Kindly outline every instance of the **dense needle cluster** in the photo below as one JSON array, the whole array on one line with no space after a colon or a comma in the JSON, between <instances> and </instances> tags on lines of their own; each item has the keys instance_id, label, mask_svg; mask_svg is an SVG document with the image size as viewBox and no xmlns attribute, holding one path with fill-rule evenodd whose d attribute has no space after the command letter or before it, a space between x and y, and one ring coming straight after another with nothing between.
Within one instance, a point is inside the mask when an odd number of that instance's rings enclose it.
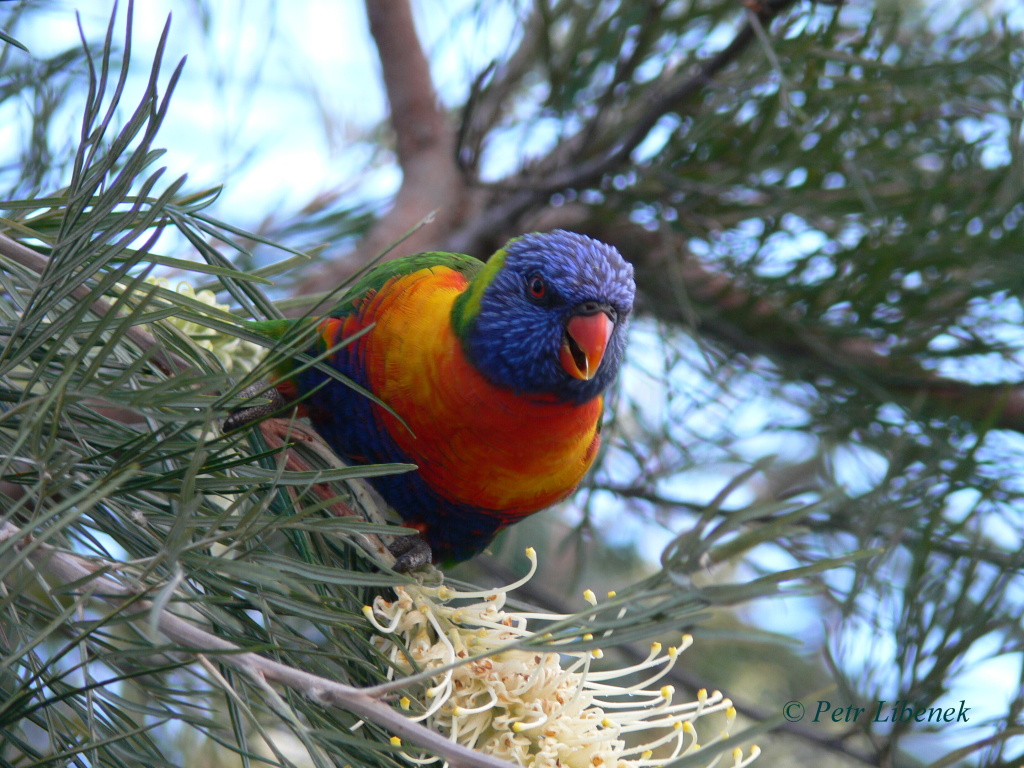
<instances>
[{"instance_id":1,"label":"dense needle cluster","mask_svg":"<svg viewBox=\"0 0 1024 768\"><path fill-rule=\"evenodd\" d=\"M524 579L506 587L485 592L458 592L445 587L408 586L396 588L396 600L378 599L363 612L380 634L379 647L400 674L438 670L420 683L416 702L404 697L400 706L415 712L412 717L449 736L453 741L531 768L644 768L694 753L725 738L737 714L731 702L719 692L700 691L696 701L675 703L672 685L658 685L693 639L689 636L663 653L661 643L654 643L645 661L622 669L598 671L590 667L601 651L560 653L507 647L534 634L527 627L529 619L560 620L558 615L521 613L504 609L508 593L527 581L536 570L536 556L530 548L531 571ZM726 725L701 744L695 723L700 717L723 711ZM754 746L746 757L736 748L729 762L721 762L722 754L710 759L708 765L747 766L761 753ZM638 684L621 684L616 682L642 673L650 673ZM408 756L412 762L427 764L436 758Z\"/></svg>"},{"instance_id":2,"label":"dense needle cluster","mask_svg":"<svg viewBox=\"0 0 1024 768\"><path fill-rule=\"evenodd\" d=\"M265 354L265 348L231 335L220 333L188 319L172 316L167 321L181 331L200 347L212 353L222 364L226 372L240 375L250 371ZM168 290L173 290L178 294L226 313L231 309L229 305L219 303L213 291L207 290L196 291L192 285L185 281L180 281L172 288L170 282L165 278L149 278L147 282Z\"/></svg>"}]
</instances>

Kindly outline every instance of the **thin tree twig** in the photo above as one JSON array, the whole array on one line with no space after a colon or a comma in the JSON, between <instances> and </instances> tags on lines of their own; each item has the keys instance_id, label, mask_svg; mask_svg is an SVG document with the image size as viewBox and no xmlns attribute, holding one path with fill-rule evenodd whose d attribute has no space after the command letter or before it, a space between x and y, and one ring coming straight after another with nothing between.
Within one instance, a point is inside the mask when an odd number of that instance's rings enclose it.
<instances>
[{"instance_id":1,"label":"thin tree twig","mask_svg":"<svg viewBox=\"0 0 1024 768\"><path fill-rule=\"evenodd\" d=\"M447 760L451 768L510 768L510 763L466 748L407 718L380 699L368 695L361 689L297 669L242 649L165 610L159 610L154 623L162 634L194 655L215 654L218 661L247 675L258 685L268 682L279 683L300 693L321 706L341 708L380 725L395 734ZM152 602L110 577L99 572L100 566L76 555L64 552L41 542L36 542L27 557L41 573L53 575L61 584L76 582L88 583L90 593L132 615L157 610ZM13 548L20 550L30 545L32 536L8 521L0 527L0 544L12 538L23 539Z\"/></svg>"},{"instance_id":2,"label":"thin tree twig","mask_svg":"<svg viewBox=\"0 0 1024 768\"><path fill-rule=\"evenodd\" d=\"M729 44L701 66L697 73L666 89L641 112L610 151L583 162L569 162L564 170L534 180L534 188L517 190L502 202L491 206L468 225L448 237L444 247L458 252L474 253L480 251L480 243L495 232L503 232L532 208L545 202L551 193L564 189L585 186L595 183L605 174L626 162L633 151L647 136L663 115L677 109L711 83L722 70L738 58L757 37L750 18L748 18ZM750 3L754 22L767 25L796 0L769 0ZM561 144L552 151L552 155L565 153Z\"/></svg>"},{"instance_id":3,"label":"thin tree twig","mask_svg":"<svg viewBox=\"0 0 1024 768\"><path fill-rule=\"evenodd\" d=\"M523 24L523 35L515 51L500 65L494 66L494 62L478 76L478 87L473 90L466 105L458 135L458 161L462 169L475 169L481 148L488 133L494 129L503 113L508 107L508 101L533 65L535 55L543 35L543 17L535 6ZM482 84L491 73L489 82Z\"/></svg>"},{"instance_id":4,"label":"thin tree twig","mask_svg":"<svg viewBox=\"0 0 1024 768\"><path fill-rule=\"evenodd\" d=\"M1005 729L952 751L938 760L927 765L926 768L947 768L957 764L986 747L1003 743L1011 739L1018 738L1024 735L1024 725L1012 725ZM1015 759L1002 764L1006 768L1020 765L1020 755ZM999 768L999 766L993 766L993 768Z\"/></svg>"},{"instance_id":5,"label":"thin tree twig","mask_svg":"<svg viewBox=\"0 0 1024 768\"><path fill-rule=\"evenodd\" d=\"M296 447L314 454L328 467L342 468L347 466L310 425L294 419L268 418L259 423L260 432L268 447L272 449L288 448L285 457L285 469L289 471L308 472L317 469ZM336 516L362 516L374 523L384 524L386 504L373 487L363 480L351 480L347 485L359 510L354 510L338 498L330 484L314 484L309 487L322 502L328 503L330 512ZM352 534L352 538L379 563L390 568L395 565L395 557L378 534ZM298 492L294 487L287 487L287 492L295 499Z\"/></svg>"},{"instance_id":6,"label":"thin tree twig","mask_svg":"<svg viewBox=\"0 0 1024 768\"><path fill-rule=\"evenodd\" d=\"M996 542L986 542L988 548L982 548L967 540L933 538L928 540L927 546L939 553L955 558L978 559L1004 571L1019 569L1024 563L1024 552L998 551ZM663 496L643 486L626 486L607 483L595 483L590 488L611 493L619 497L644 501L668 510L676 510L690 514L699 514L706 511L706 505L688 502ZM826 534L842 531L855 535L861 530L846 516L840 512L821 521L806 517L799 525L809 530ZM896 540L910 551L923 545L920 532L905 530L898 533ZM717 512L716 517L725 517L738 510L725 508ZM770 517L748 519L751 524L768 522ZM892 532L879 531L879 535L884 534L891 538Z\"/></svg>"},{"instance_id":7,"label":"thin tree twig","mask_svg":"<svg viewBox=\"0 0 1024 768\"><path fill-rule=\"evenodd\" d=\"M729 44L702 65L696 74L668 88L653 100L626 131L615 147L606 154L566 169L543 180L545 191L551 192L566 188L585 186L595 183L606 173L625 162L636 147L641 144L663 115L678 109L713 81L722 70L738 58L757 37L755 24L767 25L796 0L770 0L766 2L756 0L748 5L748 15L746 21Z\"/></svg>"},{"instance_id":8,"label":"thin tree twig","mask_svg":"<svg viewBox=\"0 0 1024 768\"><path fill-rule=\"evenodd\" d=\"M159 366L163 372L169 375L178 372L183 372L191 368L189 363L174 353L163 349L155 337L143 328L133 325L124 334L143 351L153 351L153 362ZM15 263L40 275L44 273L49 262L47 258L28 247L0 233L0 256L7 258ZM78 285L69 294L74 298L82 301L92 299L91 310L99 317L104 317L112 311L112 305L103 298L92 298L89 288L84 285Z\"/></svg>"}]
</instances>

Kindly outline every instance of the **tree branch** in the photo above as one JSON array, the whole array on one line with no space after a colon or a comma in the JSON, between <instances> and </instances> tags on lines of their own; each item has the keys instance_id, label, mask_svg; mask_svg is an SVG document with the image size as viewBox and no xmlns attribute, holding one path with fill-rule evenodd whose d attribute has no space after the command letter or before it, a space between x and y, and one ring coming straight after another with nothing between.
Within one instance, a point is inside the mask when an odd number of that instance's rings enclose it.
<instances>
[{"instance_id":1,"label":"tree branch","mask_svg":"<svg viewBox=\"0 0 1024 768\"><path fill-rule=\"evenodd\" d=\"M140 326L133 326L127 329L125 335L143 351L153 351L153 362L167 375L191 369L189 363L175 353L163 350L154 336ZM0 255L41 276L46 270L49 260L44 256L5 235L0 234ZM92 300L90 306L95 316L103 318L113 310L111 304L103 298L92 298L92 293L86 285L78 285L70 292L70 296L81 301Z\"/></svg>"},{"instance_id":2,"label":"tree branch","mask_svg":"<svg viewBox=\"0 0 1024 768\"><path fill-rule=\"evenodd\" d=\"M606 173L628 161L630 155L643 141L661 117L670 112L678 110L705 87L710 84L723 69L737 59L757 37L757 28L768 24L796 0L751 0L747 5L749 12L747 19L729 44L701 66L696 74L669 86L661 94L656 94L611 150L605 154L568 168L543 180L544 189L549 192L595 184Z\"/></svg>"},{"instance_id":3,"label":"tree branch","mask_svg":"<svg viewBox=\"0 0 1024 768\"><path fill-rule=\"evenodd\" d=\"M699 332L720 339L732 349L748 355L762 355L783 365L799 364L813 373L827 373L873 385L881 398L895 401L914 413L954 415L992 427L1024 432L1024 386L1019 383L980 385L941 376L926 369L909 355L895 359L870 339L859 337L834 338L813 331L770 298L757 296L735 278L715 270L689 254L682 238L664 231L653 232L629 222L609 221L581 204L550 209L527 223L533 228L541 230L566 227L616 246L635 267L639 309L670 323L698 327Z\"/></svg>"},{"instance_id":4,"label":"tree branch","mask_svg":"<svg viewBox=\"0 0 1024 768\"><path fill-rule=\"evenodd\" d=\"M41 573L53 575L61 584L80 582L88 585L90 593L131 615L156 611L155 626L171 641L187 649L193 655L216 653L219 662L242 672L260 685L265 681L278 683L299 692L319 705L344 709L384 727L391 732L443 758L454 768L510 768L510 763L466 748L409 719L379 699L368 695L360 689L309 673L246 651L163 609L102 572L103 566L39 542L34 542L29 534L8 522L0 526L0 543L17 538L14 550L27 550L27 557Z\"/></svg>"},{"instance_id":5,"label":"tree branch","mask_svg":"<svg viewBox=\"0 0 1024 768\"><path fill-rule=\"evenodd\" d=\"M468 214L465 204L465 182L456 162L456 131L439 101L431 78L429 63L418 38L408 0L364 0L371 33L378 49L384 84L391 112L390 121L395 133L397 159L402 171L402 182L391 208L373 227L356 250L342 259L324 263L320 271L302 282L297 292L301 294L329 290L369 258L385 250L432 211L438 211L434 221L413 234L389 255L396 256L429 249L443 233L460 224Z\"/></svg>"},{"instance_id":6,"label":"tree branch","mask_svg":"<svg viewBox=\"0 0 1024 768\"><path fill-rule=\"evenodd\" d=\"M275 450L285 449L285 470L303 472L315 472L319 467L310 462L303 452L311 453L327 466L333 468L343 468L347 466L312 426L292 418L267 418L259 422L260 432L268 448ZM384 524L388 521L384 512L387 507L386 503L376 490L365 480L349 480L347 485L359 510L354 510L340 499L330 484L312 484L311 490L327 507L332 514L339 517L356 517L361 516L374 523ZM375 534L355 534L352 538L381 565L391 568L395 566L396 558L382 538ZM297 489L289 486L285 488L294 501L298 495ZM388 536L389 543L398 537Z\"/></svg>"},{"instance_id":7,"label":"tree branch","mask_svg":"<svg viewBox=\"0 0 1024 768\"><path fill-rule=\"evenodd\" d=\"M701 66L696 74L665 87L631 123L626 135L608 152L584 162L575 162L591 142L585 141L589 127L555 147L548 156L534 163L531 179L508 180L510 185L521 187L510 193L507 186L469 189L456 157L460 140L457 132L438 102L425 55L415 30L408 0L365 0L371 33L377 45L403 179L391 209L373 227L355 251L327 264L300 284L295 293L302 295L331 289L362 263L394 243L400 235L432 210L439 210L435 222L404 242L391 256L426 250L439 245L442 249L485 256L517 230L517 220L546 204L550 194L561 189L595 183L602 175L627 162L630 155L665 113L677 109L703 89L757 38L752 23L768 24L796 0L765 0L751 4L748 17L731 43ZM511 87L523 74L527 54L534 48L537 31L528 23L523 43L493 87L484 91L470 125L464 127L463 138L469 151L474 153L480 131L493 124ZM545 166L562 169L536 178L537 169Z\"/></svg>"},{"instance_id":8,"label":"tree branch","mask_svg":"<svg viewBox=\"0 0 1024 768\"><path fill-rule=\"evenodd\" d=\"M495 233L507 233L521 217L546 203L551 194L560 190L594 185L606 174L628 162L631 154L647 136L663 115L679 109L714 80L723 69L736 60L757 37L754 24L767 25L796 0L751 0L748 8L752 11L729 45L703 64L696 74L668 85L650 101L636 117L630 120L624 134L609 151L581 162L580 155L592 141L585 141L590 129L586 126L576 135L556 146L548 156L535 163L532 170L535 175L538 167L555 166L562 169L536 178L509 179L511 185L520 187L501 202L490 205L467 225L447 238L443 248L459 252L478 253L488 249L482 244L493 243ZM523 188L523 182L528 182L528 188Z\"/></svg>"}]
</instances>

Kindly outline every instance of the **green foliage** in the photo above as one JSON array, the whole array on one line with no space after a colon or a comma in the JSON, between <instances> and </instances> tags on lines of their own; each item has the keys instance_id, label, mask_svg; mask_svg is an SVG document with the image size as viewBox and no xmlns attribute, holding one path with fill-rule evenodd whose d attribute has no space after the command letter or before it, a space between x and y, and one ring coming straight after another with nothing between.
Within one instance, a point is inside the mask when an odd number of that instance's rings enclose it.
<instances>
[{"instance_id":1,"label":"green foliage","mask_svg":"<svg viewBox=\"0 0 1024 768\"><path fill-rule=\"evenodd\" d=\"M798 527L779 526L774 543L749 559L754 568L782 561L809 565L852 548L878 548L885 553L812 580L828 595L819 609L839 616L824 650L841 689L857 700L908 698L928 703L957 690L972 692L970 666L1000 660L1011 679L1024 651L1018 626L1022 609L1020 389L1024 206L1020 183L1024 33L1017 8L987 4L795 4L772 23L755 27L751 45L699 88L694 67L730 45L751 13L732 3L632 3L540 2L524 23L518 51L482 86L477 102L504 97L518 107L477 137L473 114L466 118L466 145L480 148L479 166L508 145L493 137L546 135L530 145L535 157L508 183L556 193L544 221L560 220L615 243L635 263L646 316L655 318L633 343L635 383L623 392L612 433L620 440L593 481L581 532L617 539L622 503L643 519L676 531L707 512L707 499L722 487L719 514L751 516L781 498L818 504ZM986 729L944 736L977 742L972 764L1009 765L1019 758L1020 682L1009 679ZM872 735L879 764L912 764L906 724ZM559 130L542 132L554 116Z\"/></svg>"},{"instance_id":2,"label":"green foliage","mask_svg":"<svg viewBox=\"0 0 1024 768\"><path fill-rule=\"evenodd\" d=\"M577 551L591 554L567 565L537 520L509 532L550 543L550 584L595 579L619 596L545 629L575 649L615 646L693 627L715 685L747 685L751 659L788 679L757 699L768 721L786 698L813 694L826 670L851 702L904 698L927 706L966 686L978 662L1022 657L1020 419L998 407L1020 382L1022 58L1021 26L992 6L931 13L907 4L794 4L702 87L690 88L696 67L730 43L754 4L723 2L564 2L523 3L515 49L480 76L462 108L459 161L470 176L505 172L509 145L529 150L506 180L512 190L538 189L544 212L616 243L635 263L644 298L624 383L607 426L604 462L577 500ZM161 76L159 57L137 109L117 111L132 50L110 34L92 58L75 49L41 62L6 44L0 52L0 107L20 99L33 113L17 167L5 170L0 231L48 258L37 263L4 249L0 309L0 505L4 520L33 536L0 542L0 763L174 764L174 753L219 744L255 765L261 734L294 733L317 765L400 765L384 729L371 723L352 733L355 716L279 688L279 699L226 666L201 666L185 648L166 643L128 603L89 598L85 583L42 588L30 551L44 543L111 563L118 579L244 648L339 680L365 686L387 675L361 615L362 606L392 583L352 542L381 528L328 514L313 481L331 478L339 499L349 499L345 471L295 472L255 436L219 434L216 424L267 366L241 377L169 321L170 316L254 342L241 318L279 318L291 304L267 293L264 281L322 254L274 243L354 242L377 220L377 206L333 195L294 215L278 211L258 235L215 217L217 191L191 191L183 178L167 182L154 140L180 70ZM716 608L754 599L754 621L771 612L768 596L804 597L829 623L818 676L785 661L790 645L737 621L699 626ZM1007 700L967 733L929 734L929 759L997 766L1018 761L1023 696L1008 682ZM825 749L893 767L918 764L914 728L901 723L889 731L867 726L870 741L811 733L815 765ZM141 280L161 267L187 271L233 306L231 313ZM91 85L78 138L64 146L52 126L84 77ZM662 526L672 534L659 569L646 566L630 549ZM726 281L710 291L692 278L693 255ZM614 561L629 569L630 586L609 572ZM625 512L646 526L630 534Z\"/></svg>"},{"instance_id":3,"label":"green foliage","mask_svg":"<svg viewBox=\"0 0 1024 768\"><path fill-rule=\"evenodd\" d=\"M213 237L243 252L232 228L219 226L203 213L213 195L182 195L183 178L164 185L153 143L180 68L169 77L162 96L159 49L148 86L133 116L115 135L108 129L124 80L105 99L111 44L109 36L100 61L89 60L91 92L69 186L44 197L2 203L14 216L0 220L0 226L50 258L34 260L9 240L4 252L0 373L0 468L3 521L32 536L32 545L18 549L19 536L0 544L2 671L0 675L0 765L82 760L91 765L167 764L168 722L181 722L245 755L254 713L275 704L248 701L254 690L238 681L238 696L224 698L214 678L204 679L187 649L168 647L125 601L103 611L86 584L55 584L29 563L32 551L44 543L95 558L140 592L151 592L157 606L213 625L220 636L340 680L365 683L378 666L360 612L370 590L396 580L369 567L344 539L373 529L354 520L321 519L312 504L296 508L314 483L343 478L352 471L286 472L276 455L237 435L222 437L215 427L238 388L215 358L165 320L171 315L207 326L242 325L232 314L215 323L208 305L142 281L155 265L170 263L153 250L163 229L176 226L209 259L189 271L216 276L224 290L253 311L273 307L255 287L260 278L231 270L205 240ZM328 720L314 714L300 730L303 739L310 726L351 763L367 764L360 741L346 735L355 718L339 713ZM156 335L164 352L136 333L144 328Z\"/></svg>"},{"instance_id":4,"label":"green foliage","mask_svg":"<svg viewBox=\"0 0 1024 768\"><path fill-rule=\"evenodd\" d=\"M235 270L220 248L251 260L247 242L273 243L213 218L208 211L217 191L189 193L183 177L167 182L154 141L182 67L162 75L163 36L141 100L120 127L114 128L130 62L131 8L123 61L113 61L113 20L99 57L86 53L89 87L81 132L64 187L41 195L4 201L1 221L0 370L0 580L0 765L171 765L187 753L189 765L262 762L293 765L276 745L295 737L314 765L401 766L384 729L371 721L356 731L357 716L286 688L279 693L217 660L216 653L165 640L158 628L164 613L185 618L240 648L332 680L362 686L382 682L388 673L361 611L374 595L401 580L372 561L355 543L361 537L391 529L328 513L335 501L355 502L344 481L408 467L288 469L282 451L269 449L256 434L222 434L217 423L238 403L237 392L295 350L277 349L250 375L240 375L181 330L181 322L252 341L241 316L280 317L261 287L281 264L250 273ZM760 532L708 519L666 562L664 569L587 614L552 621L531 646L586 650L648 639L701 622L709 605L726 605L775 592L782 573L747 584L693 587L685 574L765 541ZM238 306L238 315L146 280L159 267L191 273ZM65 584L55 577L41 553L76 554L100 571ZM187 261L161 253L162 237L173 230L194 248L200 261ZM106 593L93 579L106 573L133 597ZM330 482L337 497L325 500L315 492ZM816 571L848 562L846 556L818 564ZM580 641L581 625L602 635Z\"/></svg>"}]
</instances>

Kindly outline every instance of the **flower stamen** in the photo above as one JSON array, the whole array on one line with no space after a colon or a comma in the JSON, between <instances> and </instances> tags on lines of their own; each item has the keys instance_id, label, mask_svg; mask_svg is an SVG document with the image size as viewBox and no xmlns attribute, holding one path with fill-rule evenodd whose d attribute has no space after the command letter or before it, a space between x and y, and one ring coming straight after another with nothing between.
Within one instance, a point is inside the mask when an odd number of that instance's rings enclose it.
<instances>
[{"instance_id":1,"label":"flower stamen","mask_svg":"<svg viewBox=\"0 0 1024 768\"><path fill-rule=\"evenodd\" d=\"M737 718L734 706L719 692L699 691L696 701L674 703L674 686L653 687L672 670L680 653L694 642L686 634L678 647L653 643L645 660L617 670L592 671L590 664L604 655L601 648L561 651L520 646L523 640L549 640L556 647L565 643L594 642L594 632L560 634L557 640L544 633L537 635L528 628L528 621L554 621L565 618L551 614L505 611L508 591L523 585L537 570L536 554L531 549L529 574L508 587L479 592L462 592L446 587L429 587L413 584L395 588L396 599L389 601L380 596L363 613L379 635L374 641L397 673L410 675L407 691L421 704L415 708L406 696L398 704L414 720L422 721L454 742L530 768L648 768L700 750L695 721L702 716L724 712L726 732ZM755 747L747 757L734 755L733 768L746 766L761 752ZM651 669L652 674L640 683L620 685L620 680ZM624 739L630 734L645 734L637 745L628 748ZM435 758L407 755L409 762L422 766ZM583 593L590 606L598 604L592 590ZM724 737L724 732L706 743L711 745Z\"/></svg>"}]
</instances>

